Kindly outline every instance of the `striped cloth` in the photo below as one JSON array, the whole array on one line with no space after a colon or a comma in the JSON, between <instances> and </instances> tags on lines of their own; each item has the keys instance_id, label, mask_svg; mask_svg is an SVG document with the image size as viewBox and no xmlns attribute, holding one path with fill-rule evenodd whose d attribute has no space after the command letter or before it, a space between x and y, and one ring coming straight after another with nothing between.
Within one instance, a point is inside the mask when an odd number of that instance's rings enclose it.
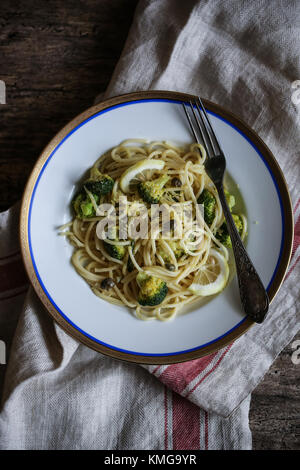
<instances>
[{"instance_id":1,"label":"striped cloth","mask_svg":"<svg viewBox=\"0 0 300 470\"><path fill-rule=\"evenodd\" d=\"M152 367L152 375L139 366L110 359L87 348L66 335L51 319L28 284L19 249L18 234L19 203L10 210L0 215L0 338L7 345L6 357L10 357L0 412L0 449L114 449L123 450L134 449L157 450L251 449L251 435L248 424L250 395L244 402L228 419L206 411L178 394L182 391L187 396L184 385L186 381L196 385L198 379L202 381L217 369L220 359L217 354L187 364L185 369L178 363L178 377L182 377L181 383L176 379L172 385L169 372L165 367ZM3 381L6 364L1 364L0 369L0 392L3 387ZM11 339L16 327L14 341L11 352ZM161 382L153 376L158 376L161 372Z\"/></svg>"},{"instance_id":2,"label":"striped cloth","mask_svg":"<svg viewBox=\"0 0 300 470\"><path fill-rule=\"evenodd\" d=\"M300 119L300 100L292 99L295 94L299 95L294 83L300 76L300 61L298 52L300 3L292 0L283 6L280 0L271 1L261 0L253 2L229 0L225 1L204 1L182 2L175 0L144 0L139 2L134 21L123 52L104 98L132 91L150 89L183 91L201 96L226 107L246 121L263 139L276 157L287 181L292 199L296 224L293 256L284 284L272 305L266 321L262 326L257 325L232 345L214 354L187 364L175 365L148 369L164 383L199 406L225 416L229 416L258 384L278 354L300 329L299 287L300 253L299 243Z\"/></svg>"},{"instance_id":3,"label":"striped cloth","mask_svg":"<svg viewBox=\"0 0 300 470\"><path fill-rule=\"evenodd\" d=\"M0 410L0 449L169 449L251 449L251 435L248 422L250 395L283 347L290 341L299 329L300 316L298 284L300 263L300 240L299 145L300 113L291 101L291 82L300 77L297 43L297 10L299 3L291 1L282 14L280 2L216 2L182 2L178 0L143 0L139 4L131 31L106 96L147 88L183 90L201 95L233 110L257 130L277 157L290 188L295 214L295 240L291 264L284 283L272 305L269 316L263 325L254 327L232 344L214 354L190 362L165 366L143 366L128 364L105 357L76 342L54 324L32 290L28 288L20 257L17 238L18 206L0 216L0 340L5 340L9 357ZM0 384L3 379L5 365L0 365Z\"/></svg>"}]
</instances>

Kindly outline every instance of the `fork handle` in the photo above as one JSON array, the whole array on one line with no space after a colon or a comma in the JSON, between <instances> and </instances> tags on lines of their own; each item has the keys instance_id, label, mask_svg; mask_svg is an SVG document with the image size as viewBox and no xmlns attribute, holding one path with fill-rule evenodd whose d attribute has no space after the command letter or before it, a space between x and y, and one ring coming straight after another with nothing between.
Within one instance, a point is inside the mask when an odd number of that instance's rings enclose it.
<instances>
[{"instance_id":1,"label":"fork handle","mask_svg":"<svg viewBox=\"0 0 300 470\"><path fill-rule=\"evenodd\" d=\"M227 204L223 188L223 184L216 185L223 210L232 244L236 267L240 294L241 302L245 312L251 320L257 323L262 323L268 311L269 301L267 293L258 274L255 269L245 249L234 222Z\"/></svg>"}]
</instances>

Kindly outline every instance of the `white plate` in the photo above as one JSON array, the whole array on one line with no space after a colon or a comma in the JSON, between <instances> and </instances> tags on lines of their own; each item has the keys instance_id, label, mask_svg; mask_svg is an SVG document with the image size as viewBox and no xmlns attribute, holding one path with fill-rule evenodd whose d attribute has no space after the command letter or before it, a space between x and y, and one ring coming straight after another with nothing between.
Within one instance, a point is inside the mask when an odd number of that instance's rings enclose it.
<instances>
[{"instance_id":1,"label":"white plate","mask_svg":"<svg viewBox=\"0 0 300 470\"><path fill-rule=\"evenodd\" d=\"M23 256L30 279L38 294L52 315L67 332L94 349L118 358L137 362L160 363L177 362L202 356L222 347L246 331L252 324L241 310L236 278L222 293L200 308L195 307L189 312L170 322L144 322L135 318L126 308L114 306L95 296L87 284L75 271L70 262L72 248L66 239L57 235L57 228L71 219L70 202L79 179L101 154L128 138L146 138L150 140L169 140L188 144L193 140L180 102L189 99L188 95L169 92L141 92L112 99L91 108L68 124L50 143L40 157L31 175L24 194L21 221L21 236ZM211 103L205 102L227 159L227 169L237 183L246 205L249 224L247 250L272 300L282 281L289 261L292 243L292 213L288 191L279 167L271 153L258 137L243 123L230 113Z\"/></svg>"}]
</instances>

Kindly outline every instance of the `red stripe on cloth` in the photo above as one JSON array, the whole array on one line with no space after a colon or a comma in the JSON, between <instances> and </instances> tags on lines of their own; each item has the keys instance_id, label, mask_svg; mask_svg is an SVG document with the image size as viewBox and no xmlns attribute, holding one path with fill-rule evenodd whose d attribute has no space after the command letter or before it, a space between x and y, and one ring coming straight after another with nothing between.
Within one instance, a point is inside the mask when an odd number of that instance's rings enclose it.
<instances>
[{"instance_id":1,"label":"red stripe on cloth","mask_svg":"<svg viewBox=\"0 0 300 470\"><path fill-rule=\"evenodd\" d=\"M300 216L299 216L295 225L294 230L294 239L292 251L292 260L300 244ZM286 281L295 268L299 261L300 257L299 255L297 259L295 262L289 269L286 275L284 280ZM300 202L300 198L295 208L295 212Z\"/></svg>"},{"instance_id":2,"label":"red stripe on cloth","mask_svg":"<svg viewBox=\"0 0 300 470\"><path fill-rule=\"evenodd\" d=\"M4 292L28 284L28 279L23 263L21 259L3 264L5 265L0 265L0 292Z\"/></svg>"},{"instance_id":3,"label":"red stripe on cloth","mask_svg":"<svg viewBox=\"0 0 300 470\"><path fill-rule=\"evenodd\" d=\"M174 364L167 367L163 372L159 378L163 383L177 393L181 393L191 381L195 379L210 363L213 360L217 353L213 353L213 354L194 360L182 363Z\"/></svg>"},{"instance_id":4,"label":"red stripe on cloth","mask_svg":"<svg viewBox=\"0 0 300 470\"><path fill-rule=\"evenodd\" d=\"M300 198L299 198L294 209L294 212L295 214L300 203Z\"/></svg>"},{"instance_id":5,"label":"red stripe on cloth","mask_svg":"<svg viewBox=\"0 0 300 470\"><path fill-rule=\"evenodd\" d=\"M200 410L196 405L185 399L176 393L172 393L173 400L172 405L172 427L173 431L172 435L173 439L173 450L199 450L200 446Z\"/></svg>"},{"instance_id":6,"label":"red stripe on cloth","mask_svg":"<svg viewBox=\"0 0 300 470\"><path fill-rule=\"evenodd\" d=\"M208 450L208 424L209 416L206 410L205 413L205 450Z\"/></svg>"},{"instance_id":7,"label":"red stripe on cloth","mask_svg":"<svg viewBox=\"0 0 300 470\"><path fill-rule=\"evenodd\" d=\"M211 373L215 371L220 364L223 359L232 346L233 344L232 342L225 350L219 359L216 363L195 385L188 393L186 396L186 398L192 394L197 388Z\"/></svg>"},{"instance_id":8,"label":"red stripe on cloth","mask_svg":"<svg viewBox=\"0 0 300 470\"><path fill-rule=\"evenodd\" d=\"M295 253L300 243L300 216L299 216L294 228L294 239L292 251L292 256Z\"/></svg>"},{"instance_id":9,"label":"red stripe on cloth","mask_svg":"<svg viewBox=\"0 0 300 470\"><path fill-rule=\"evenodd\" d=\"M167 397L167 389L168 388L164 387L164 442L165 450L168 450L168 414Z\"/></svg>"},{"instance_id":10,"label":"red stripe on cloth","mask_svg":"<svg viewBox=\"0 0 300 470\"><path fill-rule=\"evenodd\" d=\"M294 241L292 251L292 256L294 255L300 244L300 235L295 234L294 237Z\"/></svg>"},{"instance_id":11,"label":"red stripe on cloth","mask_svg":"<svg viewBox=\"0 0 300 470\"><path fill-rule=\"evenodd\" d=\"M289 277L290 275L293 271L298 263L300 259L300 254L292 267L291 267L287 274L285 278L285 282Z\"/></svg>"},{"instance_id":12,"label":"red stripe on cloth","mask_svg":"<svg viewBox=\"0 0 300 470\"><path fill-rule=\"evenodd\" d=\"M156 370L160 370L158 369L162 366L160 365L156 367L152 372L152 374L154 374L158 371Z\"/></svg>"}]
</instances>

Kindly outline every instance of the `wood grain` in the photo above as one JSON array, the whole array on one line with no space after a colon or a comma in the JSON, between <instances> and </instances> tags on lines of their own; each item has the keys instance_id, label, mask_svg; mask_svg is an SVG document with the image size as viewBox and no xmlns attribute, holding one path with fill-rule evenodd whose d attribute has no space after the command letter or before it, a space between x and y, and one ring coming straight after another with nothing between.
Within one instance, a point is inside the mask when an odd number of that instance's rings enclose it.
<instances>
[{"instance_id":1,"label":"wood grain","mask_svg":"<svg viewBox=\"0 0 300 470\"><path fill-rule=\"evenodd\" d=\"M57 131L70 120L93 103L94 97L105 90L123 48L138 0L51 0L45 3L37 0L18 1L2 0L0 19L0 79L5 81L7 88L7 105L0 105L0 210L5 210L21 197L28 176L40 152ZM290 344L280 355L253 394L250 413L250 424L253 434L253 449L300 449L300 365L294 365L291 359L293 350Z\"/></svg>"},{"instance_id":2,"label":"wood grain","mask_svg":"<svg viewBox=\"0 0 300 470\"><path fill-rule=\"evenodd\" d=\"M293 450L300 449L300 363L297 365L292 362L292 355L295 350L292 346L293 342L300 339L300 333L293 340L281 353L265 376L264 379L254 391L252 397L250 411L250 425L253 435L253 448L263 450L274 449L278 450L280 449Z\"/></svg>"},{"instance_id":3,"label":"wood grain","mask_svg":"<svg viewBox=\"0 0 300 470\"><path fill-rule=\"evenodd\" d=\"M41 2L36 0L16 1L3 0L1 4L0 23L0 79L5 81L7 90L6 105L0 105L0 210L4 210L21 197L26 180L35 161L43 148L57 131L80 112L92 105L96 95L105 90L125 42L137 2L136 0L117 1L69 0L63 2L56 0Z\"/></svg>"}]
</instances>

